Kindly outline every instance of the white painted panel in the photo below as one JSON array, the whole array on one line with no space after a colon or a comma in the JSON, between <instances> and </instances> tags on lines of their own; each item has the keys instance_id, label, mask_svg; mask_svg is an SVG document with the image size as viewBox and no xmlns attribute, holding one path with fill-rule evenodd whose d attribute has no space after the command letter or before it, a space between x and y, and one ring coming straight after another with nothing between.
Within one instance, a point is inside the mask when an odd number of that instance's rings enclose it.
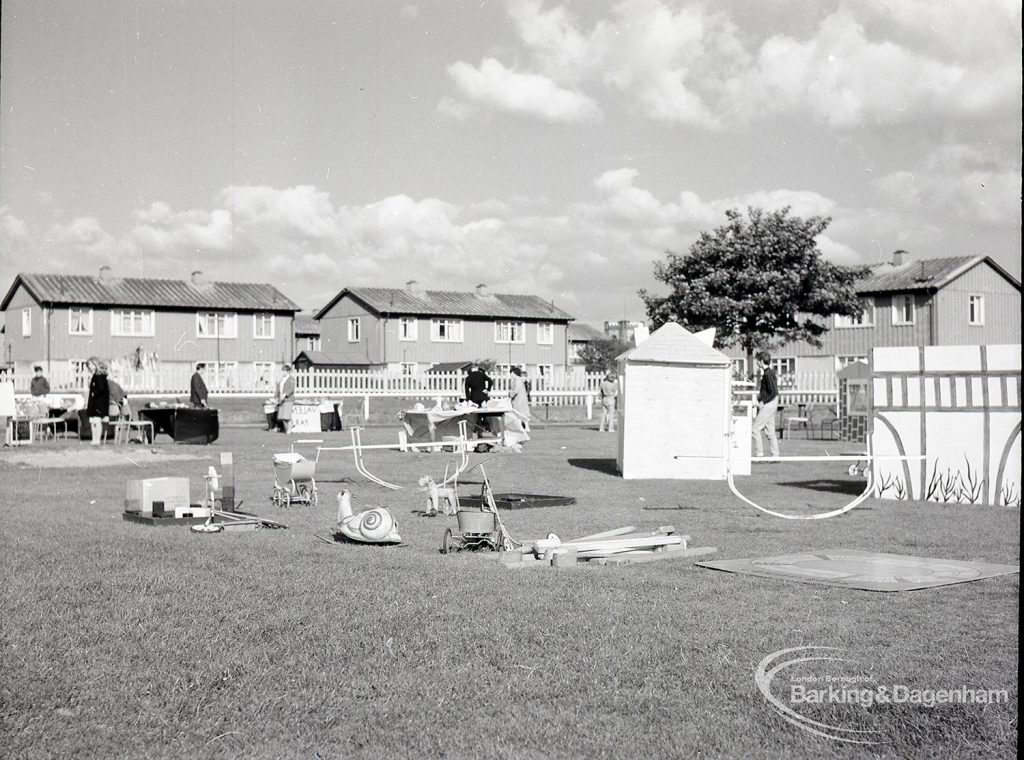
<instances>
[{"instance_id":1,"label":"white painted panel","mask_svg":"<svg viewBox=\"0 0 1024 760\"><path fill-rule=\"evenodd\" d=\"M887 407L891 405L888 397L886 380L883 378L873 378L873 403L875 407Z\"/></svg>"},{"instance_id":2,"label":"white painted panel","mask_svg":"<svg viewBox=\"0 0 1024 760\"><path fill-rule=\"evenodd\" d=\"M931 377L923 379L925 391L925 407L933 407L937 406L937 400L935 390L935 382Z\"/></svg>"},{"instance_id":3,"label":"white painted panel","mask_svg":"<svg viewBox=\"0 0 1024 760\"><path fill-rule=\"evenodd\" d=\"M1007 394L1006 405L1011 406L1017 405L1019 400L1019 378L1009 377L1006 382Z\"/></svg>"},{"instance_id":4,"label":"white painted panel","mask_svg":"<svg viewBox=\"0 0 1024 760\"><path fill-rule=\"evenodd\" d=\"M872 367L875 372L916 372L920 371L919 352L918 347L879 347L872 350Z\"/></svg>"},{"instance_id":5,"label":"white painted panel","mask_svg":"<svg viewBox=\"0 0 1024 760\"><path fill-rule=\"evenodd\" d=\"M979 346L929 346L924 349L925 363L925 371L940 371L959 372L966 371L981 371L981 354Z\"/></svg>"},{"instance_id":6,"label":"white painted panel","mask_svg":"<svg viewBox=\"0 0 1024 760\"><path fill-rule=\"evenodd\" d=\"M752 419L746 415L732 417L732 438L730 452L730 467L734 476L743 476L751 474L752 437L751 437Z\"/></svg>"},{"instance_id":7,"label":"white painted panel","mask_svg":"<svg viewBox=\"0 0 1024 760\"><path fill-rule=\"evenodd\" d=\"M939 377L939 393L938 406L943 407L949 406L951 403L951 378L947 377Z\"/></svg>"},{"instance_id":8,"label":"white painted panel","mask_svg":"<svg viewBox=\"0 0 1024 760\"><path fill-rule=\"evenodd\" d=\"M982 407L984 403L983 393L984 387L984 378L980 377L970 377L971 385L971 405L975 407Z\"/></svg>"},{"instance_id":9,"label":"white painted panel","mask_svg":"<svg viewBox=\"0 0 1024 760\"><path fill-rule=\"evenodd\" d=\"M903 461L896 459L884 459L886 455L895 456L921 454L920 422L921 416L919 412L884 412L874 421L872 437L872 452L877 458L873 462L876 492L880 486L885 487L879 497L888 499L907 498L908 493L914 499L919 492L918 483L920 466L915 460L909 463L911 478L908 484Z\"/></svg>"},{"instance_id":10,"label":"white painted panel","mask_svg":"<svg viewBox=\"0 0 1024 760\"><path fill-rule=\"evenodd\" d=\"M999 407L1004 405L1004 401L1002 393L1002 383L1000 378L988 377L986 381L988 385L989 403L990 407Z\"/></svg>"},{"instance_id":11,"label":"white painted panel","mask_svg":"<svg viewBox=\"0 0 1024 760\"><path fill-rule=\"evenodd\" d=\"M1020 505L1022 468L1021 463L1021 434L1018 428L1022 419L1019 414L1007 412L994 412L990 418L991 454L989 482L993 484L991 498L993 503L1001 506ZM1001 487L996 492L996 482L1000 460L1006 454L1006 463Z\"/></svg>"},{"instance_id":12,"label":"white painted panel","mask_svg":"<svg viewBox=\"0 0 1024 760\"><path fill-rule=\"evenodd\" d=\"M921 406L921 384L924 378L916 377L910 377L907 382L907 389L906 406Z\"/></svg>"},{"instance_id":13,"label":"white painted panel","mask_svg":"<svg viewBox=\"0 0 1024 760\"><path fill-rule=\"evenodd\" d=\"M968 378L962 377L955 377L953 379L956 401L956 406L966 406L967 382Z\"/></svg>"},{"instance_id":14,"label":"white painted panel","mask_svg":"<svg viewBox=\"0 0 1024 760\"><path fill-rule=\"evenodd\" d=\"M1010 345L991 345L987 346L987 366L990 371L1019 371L1022 369L1021 352L1021 344L1012 344Z\"/></svg>"},{"instance_id":15,"label":"white painted panel","mask_svg":"<svg viewBox=\"0 0 1024 760\"><path fill-rule=\"evenodd\" d=\"M720 479L724 477L728 442L730 384L727 368L709 368L635 364L628 367L622 430L622 473L624 478L681 478Z\"/></svg>"},{"instance_id":16,"label":"white painted panel","mask_svg":"<svg viewBox=\"0 0 1024 760\"><path fill-rule=\"evenodd\" d=\"M927 497L934 501L951 502L961 501L978 503L982 502L984 473L984 412L931 412L926 415L926 444L927 452L926 482L922 484L922 498Z\"/></svg>"}]
</instances>

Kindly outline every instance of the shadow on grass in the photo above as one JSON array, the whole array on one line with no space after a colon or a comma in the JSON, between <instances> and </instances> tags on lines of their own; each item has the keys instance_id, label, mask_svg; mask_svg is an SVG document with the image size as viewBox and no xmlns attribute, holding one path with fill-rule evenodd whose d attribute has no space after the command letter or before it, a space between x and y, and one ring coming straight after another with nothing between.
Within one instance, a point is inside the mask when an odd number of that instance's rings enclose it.
<instances>
[{"instance_id":1,"label":"shadow on grass","mask_svg":"<svg viewBox=\"0 0 1024 760\"><path fill-rule=\"evenodd\" d=\"M844 494L855 496L863 492L864 488L863 481L848 480L817 479L819 480L793 481L780 481L778 485L783 486L787 486L822 492L826 492Z\"/></svg>"},{"instance_id":2,"label":"shadow on grass","mask_svg":"<svg viewBox=\"0 0 1024 760\"><path fill-rule=\"evenodd\" d=\"M570 466L602 473L610 475L618 476L617 463L615 459L599 458L569 458L567 461Z\"/></svg>"}]
</instances>

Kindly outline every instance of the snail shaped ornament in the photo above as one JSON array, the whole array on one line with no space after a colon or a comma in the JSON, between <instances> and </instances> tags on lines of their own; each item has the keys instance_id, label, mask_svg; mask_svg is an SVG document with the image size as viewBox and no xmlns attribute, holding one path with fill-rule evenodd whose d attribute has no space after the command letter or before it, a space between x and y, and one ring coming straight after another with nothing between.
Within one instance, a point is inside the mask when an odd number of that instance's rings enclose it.
<instances>
[{"instance_id":1,"label":"snail shaped ornament","mask_svg":"<svg viewBox=\"0 0 1024 760\"><path fill-rule=\"evenodd\" d=\"M397 524L387 507L375 507L357 514L353 514L351 502L351 493L347 489L338 494L338 523L334 531L335 537L362 543L381 544L395 544L402 542L397 530Z\"/></svg>"}]
</instances>

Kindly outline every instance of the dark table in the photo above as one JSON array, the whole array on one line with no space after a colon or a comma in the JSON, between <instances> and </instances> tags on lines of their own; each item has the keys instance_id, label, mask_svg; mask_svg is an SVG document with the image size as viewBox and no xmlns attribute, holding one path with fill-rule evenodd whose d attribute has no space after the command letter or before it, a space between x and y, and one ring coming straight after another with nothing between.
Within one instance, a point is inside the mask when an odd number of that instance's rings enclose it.
<instances>
[{"instance_id":1,"label":"dark table","mask_svg":"<svg viewBox=\"0 0 1024 760\"><path fill-rule=\"evenodd\" d=\"M153 423L155 434L168 434L175 442L206 444L216 441L219 436L219 419L218 410L213 409L145 407L138 412L139 419Z\"/></svg>"}]
</instances>

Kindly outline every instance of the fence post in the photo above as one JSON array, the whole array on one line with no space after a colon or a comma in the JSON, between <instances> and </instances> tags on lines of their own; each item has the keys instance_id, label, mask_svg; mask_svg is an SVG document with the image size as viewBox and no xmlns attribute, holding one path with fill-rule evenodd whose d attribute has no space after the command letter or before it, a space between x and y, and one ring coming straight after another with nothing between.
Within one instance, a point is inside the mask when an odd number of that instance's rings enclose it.
<instances>
[{"instance_id":1,"label":"fence post","mask_svg":"<svg viewBox=\"0 0 1024 760\"><path fill-rule=\"evenodd\" d=\"M369 412L370 396L365 394L363 404L363 420L365 425L368 422Z\"/></svg>"},{"instance_id":2,"label":"fence post","mask_svg":"<svg viewBox=\"0 0 1024 760\"><path fill-rule=\"evenodd\" d=\"M594 399L593 394L587 393L585 399L586 397L586 413L588 421L593 419L593 401Z\"/></svg>"}]
</instances>

